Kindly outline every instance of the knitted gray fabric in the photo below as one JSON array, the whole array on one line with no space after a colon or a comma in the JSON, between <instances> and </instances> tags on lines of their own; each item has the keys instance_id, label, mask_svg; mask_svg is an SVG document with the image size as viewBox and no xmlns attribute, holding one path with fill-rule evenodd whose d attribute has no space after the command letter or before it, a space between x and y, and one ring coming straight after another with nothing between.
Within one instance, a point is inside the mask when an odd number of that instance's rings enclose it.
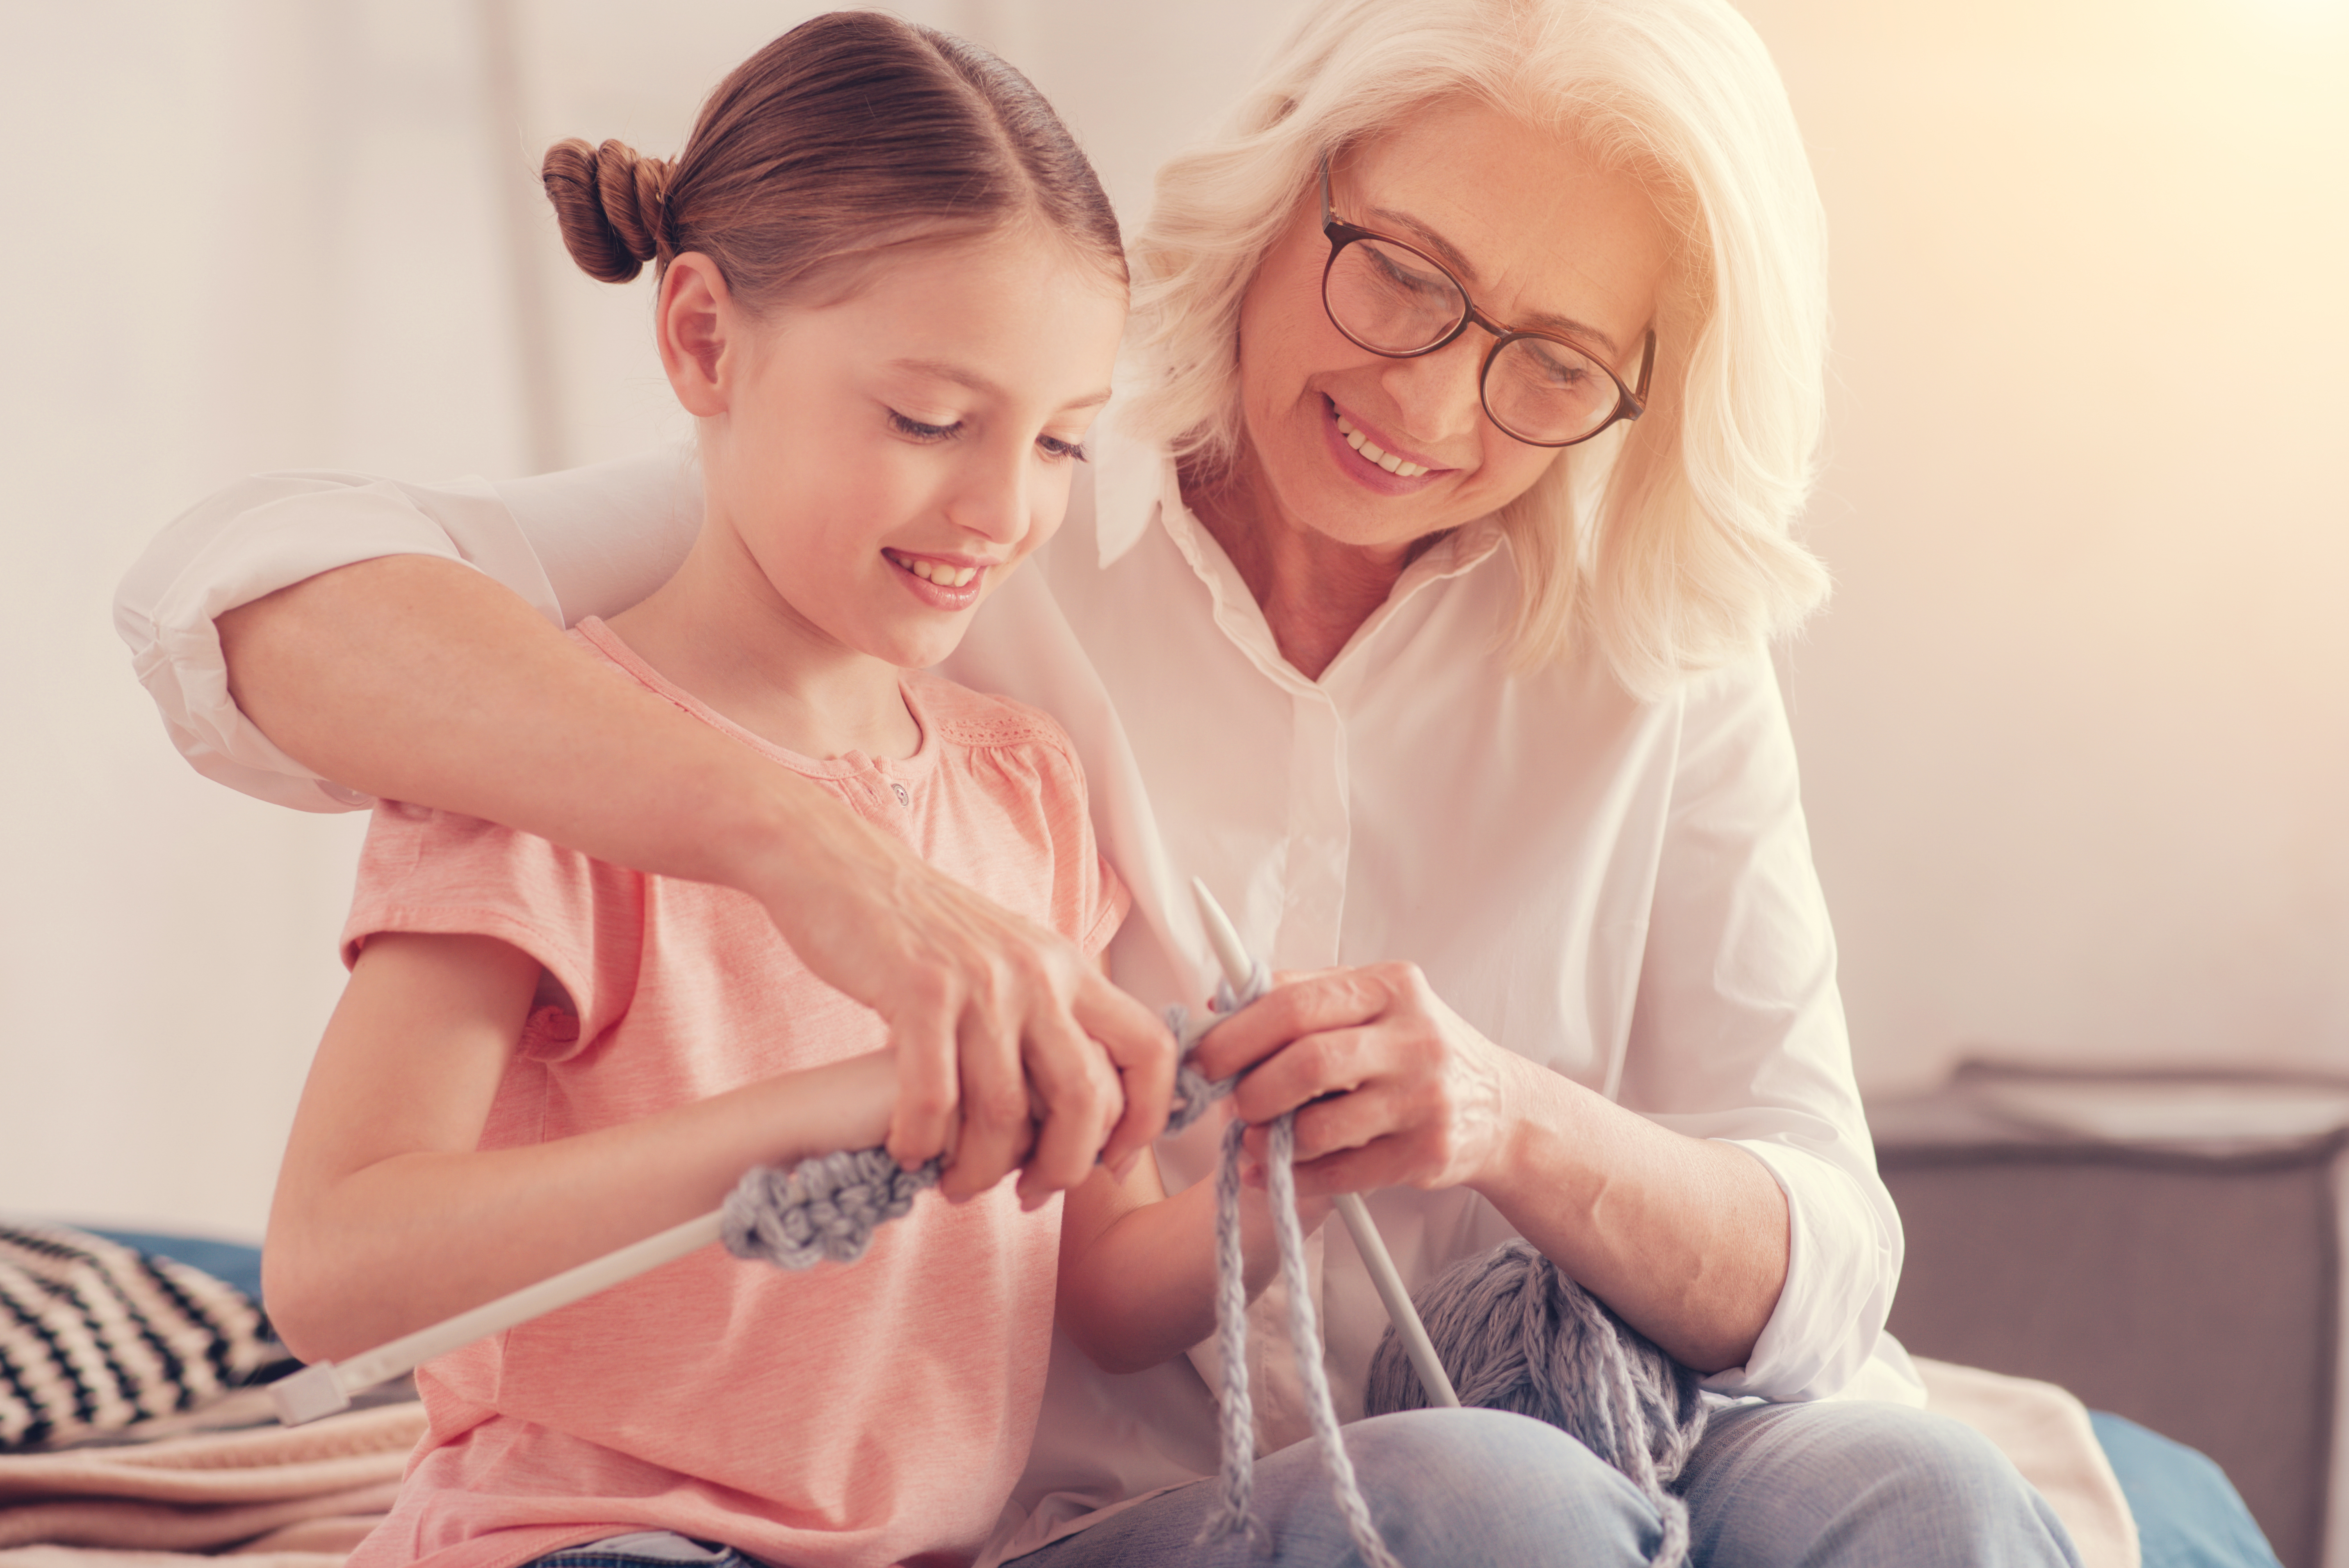
<instances>
[{"instance_id":1,"label":"knitted gray fabric","mask_svg":"<svg viewBox=\"0 0 2349 1568\"><path fill-rule=\"evenodd\" d=\"M908 1212L916 1194L938 1181L944 1161L935 1159L914 1171L904 1171L884 1147L812 1157L788 1171L761 1166L747 1171L722 1205L721 1237L730 1253L744 1259L761 1259L787 1270L802 1270L824 1260L847 1264L863 1257L878 1225Z\"/></svg>"},{"instance_id":2,"label":"knitted gray fabric","mask_svg":"<svg viewBox=\"0 0 2349 1568\"><path fill-rule=\"evenodd\" d=\"M1704 1430L1707 1414L1695 1373L1675 1362L1521 1239L1455 1265L1414 1299L1440 1357L1464 1404L1506 1410L1539 1418L1563 1429L1635 1482L1663 1520L1663 1535L1652 1563L1656 1568L1681 1568L1688 1557L1689 1533L1686 1505L1668 1491ZM1392 1326L1373 1354L1365 1390L1365 1409L1371 1416L1425 1406L1427 1397Z\"/></svg>"}]
</instances>

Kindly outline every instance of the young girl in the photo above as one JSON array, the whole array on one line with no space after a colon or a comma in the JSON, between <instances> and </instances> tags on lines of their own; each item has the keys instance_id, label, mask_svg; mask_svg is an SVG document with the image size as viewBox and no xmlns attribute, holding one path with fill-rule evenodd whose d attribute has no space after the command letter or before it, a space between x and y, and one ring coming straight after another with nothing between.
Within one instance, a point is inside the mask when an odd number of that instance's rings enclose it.
<instances>
[{"instance_id":1,"label":"young girl","mask_svg":"<svg viewBox=\"0 0 2349 1568\"><path fill-rule=\"evenodd\" d=\"M1046 105L1016 73L968 45L878 14L815 19L762 49L717 89L674 166L569 142L549 153L546 180L574 257L605 279L660 266L657 336L671 386L698 420L707 516L687 564L647 602L573 634L607 669L819 786L973 889L1097 954L1120 921L1125 894L1096 854L1072 749L1049 718L915 673L952 651L977 605L1058 526L1126 312L1120 238L1095 175ZM711 1209L747 1168L879 1143L891 1125L895 1076L878 1016L814 978L746 894L620 869L482 820L386 802L372 823L344 946L353 972L304 1094L269 1227L268 1300L286 1343L313 1359L376 1344ZM353 1557L353 1568L502 1568L595 1542L587 1561L741 1553L776 1564L885 1563L968 1558L988 1536L1025 1457L1046 1367L1060 1215L1030 1161L1029 1191L917 1203L857 1264L789 1274L705 1251L420 1369L429 1426L390 1518ZM1104 1119L1072 1165L1087 1170L1111 1131Z\"/></svg>"}]
</instances>

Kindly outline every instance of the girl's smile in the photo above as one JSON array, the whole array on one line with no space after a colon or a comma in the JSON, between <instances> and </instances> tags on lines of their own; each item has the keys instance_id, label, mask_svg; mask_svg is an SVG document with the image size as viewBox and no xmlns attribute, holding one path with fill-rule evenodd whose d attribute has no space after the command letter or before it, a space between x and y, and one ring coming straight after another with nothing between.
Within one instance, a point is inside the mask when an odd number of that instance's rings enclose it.
<instances>
[{"instance_id":1,"label":"girl's smile","mask_svg":"<svg viewBox=\"0 0 2349 1568\"><path fill-rule=\"evenodd\" d=\"M920 602L948 612L959 612L975 606L988 585L988 573L1004 562L956 553L918 553L885 547L881 553L907 577L906 588Z\"/></svg>"}]
</instances>

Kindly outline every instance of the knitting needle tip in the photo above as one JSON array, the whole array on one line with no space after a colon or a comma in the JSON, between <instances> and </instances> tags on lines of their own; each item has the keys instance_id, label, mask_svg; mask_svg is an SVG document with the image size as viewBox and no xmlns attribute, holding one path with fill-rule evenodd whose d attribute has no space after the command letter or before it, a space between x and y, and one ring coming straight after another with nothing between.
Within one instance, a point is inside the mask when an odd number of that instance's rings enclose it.
<instances>
[{"instance_id":1,"label":"knitting needle tip","mask_svg":"<svg viewBox=\"0 0 2349 1568\"><path fill-rule=\"evenodd\" d=\"M1255 967L1228 917L1202 880L1195 875L1190 881L1195 900L1210 944L1228 983L1237 993L1244 990L1252 977Z\"/></svg>"}]
</instances>

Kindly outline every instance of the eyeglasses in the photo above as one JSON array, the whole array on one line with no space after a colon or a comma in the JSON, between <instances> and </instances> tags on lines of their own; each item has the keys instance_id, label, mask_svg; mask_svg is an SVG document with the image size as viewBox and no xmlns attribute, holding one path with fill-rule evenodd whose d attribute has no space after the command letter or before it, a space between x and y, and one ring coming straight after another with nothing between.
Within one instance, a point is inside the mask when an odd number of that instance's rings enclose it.
<instances>
[{"instance_id":1,"label":"eyeglasses","mask_svg":"<svg viewBox=\"0 0 2349 1568\"><path fill-rule=\"evenodd\" d=\"M1474 324L1495 337L1480 368L1480 399L1486 414L1502 431L1526 444L1557 449L1588 440L1619 420L1637 419L1644 410L1654 361L1655 333L1647 332L1635 393L1606 364L1573 342L1553 333L1515 330L1485 315L1449 269L1416 247L1345 222L1331 211L1329 160L1320 168L1321 227L1331 246L1322 282L1322 299L1332 325L1358 346L1389 358L1414 358L1441 351Z\"/></svg>"}]
</instances>

